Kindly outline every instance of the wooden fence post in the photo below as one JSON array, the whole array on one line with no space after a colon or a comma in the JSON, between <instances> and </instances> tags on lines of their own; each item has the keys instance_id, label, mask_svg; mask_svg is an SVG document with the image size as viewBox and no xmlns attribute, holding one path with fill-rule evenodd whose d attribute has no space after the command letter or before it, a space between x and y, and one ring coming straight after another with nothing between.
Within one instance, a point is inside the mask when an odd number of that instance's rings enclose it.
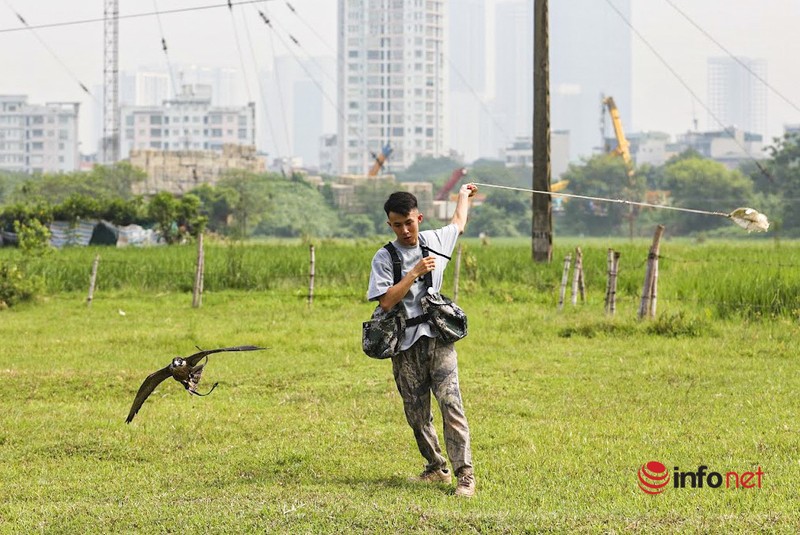
<instances>
[{"instance_id":1,"label":"wooden fence post","mask_svg":"<svg viewBox=\"0 0 800 535\"><path fill-rule=\"evenodd\" d=\"M573 278L571 292L571 303L574 307L577 303L578 291L582 278L582 253L580 247L576 247L575 254L575 262L573 270ZM582 299L583 302L583 291L581 291Z\"/></svg>"},{"instance_id":2,"label":"wooden fence post","mask_svg":"<svg viewBox=\"0 0 800 535\"><path fill-rule=\"evenodd\" d=\"M638 315L639 319L646 317L655 317L655 306L654 302L656 293L655 285L657 284L658 258L661 238L665 227L659 224L656 229L651 247L649 251L644 283Z\"/></svg>"},{"instance_id":3,"label":"wooden fence post","mask_svg":"<svg viewBox=\"0 0 800 535\"><path fill-rule=\"evenodd\" d=\"M613 259L613 251L610 247L607 251L607 282L605 296L604 301L605 307L605 311L608 312L609 310L611 290L611 278Z\"/></svg>"},{"instance_id":4,"label":"wooden fence post","mask_svg":"<svg viewBox=\"0 0 800 535\"><path fill-rule=\"evenodd\" d=\"M309 281L308 304L309 306L313 304L314 291L315 275L315 248L313 244L310 247L310 264Z\"/></svg>"},{"instance_id":5,"label":"wooden fence post","mask_svg":"<svg viewBox=\"0 0 800 535\"><path fill-rule=\"evenodd\" d=\"M461 264L462 254L462 244L459 243L457 250L454 271L454 281L453 302L457 303L458 299L459 289L459 284Z\"/></svg>"},{"instance_id":6,"label":"wooden fence post","mask_svg":"<svg viewBox=\"0 0 800 535\"><path fill-rule=\"evenodd\" d=\"M571 260L571 255L567 254L565 258L560 289L560 293L558 305L558 310L562 310L564 303L566 288L569 272Z\"/></svg>"},{"instance_id":7,"label":"wooden fence post","mask_svg":"<svg viewBox=\"0 0 800 535\"><path fill-rule=\"evenodd\" d=\"M197 257L194 283L193 288L192 308L197 308L201 306L203 289L204 267L204 235L202 232L198 234L197 241Z\"/></svg>"},{"instance_id":8,"label":"wooden fence post","mask_svg":"<svg viewBox=\"0 0 800 535\"><path fill-rule=\"evenodd\" d=\"M617 252L613 252L612 259L612 264L611 271L609 275L609 295L606 310L612 317L615 313L616 307L616 298L617 280L619 260L621 253Z\"/></svg>"},{"instance_id":9,"label":"wooden fence post","mask_svg":"<svg viewBox=\"0 0 800 535\"><path fill-rule=\"evenodd\" d=\"M90 281L88 294L87 299L87 307L91 306L95 289L97 272L98 271L100 256L101 255L97 254L93 262L92 269L90 277Z\"/></svg>"}]
</instances>

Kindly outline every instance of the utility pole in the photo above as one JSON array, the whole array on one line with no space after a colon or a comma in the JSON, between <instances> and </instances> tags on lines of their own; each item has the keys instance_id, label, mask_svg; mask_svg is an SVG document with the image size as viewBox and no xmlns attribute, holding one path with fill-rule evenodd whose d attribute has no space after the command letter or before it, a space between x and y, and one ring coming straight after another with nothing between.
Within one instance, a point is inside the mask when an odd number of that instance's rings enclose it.
<instances>
[{"instance_id":1,"label":"utility pole","mask_svg":"<svg viewBox=\"0 0 800 535\"><path fill-rule=\"evenodd\" d=\"M533 131L532 135L533 163L532 189L539 191L550 191L551 170L550 157L550 108L549 85L549 55L548 0L534 0L533 98ZM552 258L552 218L551 195L534 193L532 199L532 253L534 262L550 262Z\"/></svg>"},{"instance_id":2,"label":"utility pole","mask_svg":"<svg viewBox=\"0 0 800 535\"><path fill-rule=\"evenodd\" d=\"M104 0L104 105L103 109L104 117L102 148L102 164L115 164L119 159L120 124L118 94L119 87L118 76L118 54L119 0Z\"/></svg>"}]
</instances>

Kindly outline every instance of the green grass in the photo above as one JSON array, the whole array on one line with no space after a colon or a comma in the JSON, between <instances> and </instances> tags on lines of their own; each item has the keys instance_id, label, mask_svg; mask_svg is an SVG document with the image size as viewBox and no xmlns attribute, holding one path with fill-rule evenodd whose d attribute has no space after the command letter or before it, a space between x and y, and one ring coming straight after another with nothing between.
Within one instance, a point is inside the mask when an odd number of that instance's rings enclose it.
<instances>
[{"instance_id":1,"label":"green grass","mask_svg":"<svg viewBox=\"0 0 800 535\"><path fill-rule=\"evenodd\" d=\"M800 318L800 242L760 240L694 242L668 239L661 244L658 288L659 310L692 310L722 318ZM617 294L621 310L638 308L650 240L566 238L557 240L551 264L532 263L530 241L521 239L496 239L487 247L472 239L466 239L460 286L461 294L551 306L558 302L563 260L577 246L582 247L586 286L590 301L603 302L607 278L606 253L610 247L621 253ZM101 255L97 280L98 293L117 290L147 292L188 292L193 288L196 245L188 245L139 249L119 249L103 247L69 248L39 257L25 258L18 249L0 248L0 262L19 263L31 276L42 278L46 293L87 292L94 255ZM214 292L229 290L256 291L299 297L307 293L309 274L309 245L291 241L232 244L210 242L206 248L205 289ZM343 241L325 240L316 243L316 293L322 298L360 299L366 291L369 261L386 238ZM452 293L452 266L445 277L445 291Z\"/></svg>"},{"instance_id":2,"label":"green grass","mask_svg":"<svg viewBox=\"0 0 800 535\"><path fill-rule=\"evenodd\" d=\"M657 322L635 322L635 302L621 304L617 318L607 319L595 294L587 305L556 312L553 301L528 295L522 284L485 289L478 279L460 301L470 318L470 335L458 345L462 390L472 435L479 496L470 501L457 499L447 486L417 486L406 481L423 467L386 362L370 360L360 352L360 323L372 312L369 303L327 289L309 310L300 291L210 291L201 309L192 309L188 292L142 292L137 287L99 291L91 308L86 308L84 291L56 294L0 312L0 533L241 532L322 533L718 532L797 532L800 470L800 427L797 422L800 364L796 358L798 323L787 317L756 321L713 318L703 308L667 302ZM195 344L205 348L239 344L266 345L268 352L212 355L202 384L221 383L207 398L192 398L171 380L160 387L129 426L123 423L134 395L144 377L176 356L193 353ZM660 496L647 496L636 487L636 470L650 459L693 471L702 463L717 471L764 470L763 489L669 489Z\"/></svg>"}]
</instances>

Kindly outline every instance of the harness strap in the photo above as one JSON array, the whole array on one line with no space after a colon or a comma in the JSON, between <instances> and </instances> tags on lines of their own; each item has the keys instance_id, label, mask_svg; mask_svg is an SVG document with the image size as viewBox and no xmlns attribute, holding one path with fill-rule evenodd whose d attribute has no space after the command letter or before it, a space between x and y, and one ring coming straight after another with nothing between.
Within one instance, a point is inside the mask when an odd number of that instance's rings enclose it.
<instances>
[{"instance_id":1,"label":"harness strap","mask_svg":"<svg viewBox=\"0 0 800 535\"><path fill-rule=\"evenodd\" d=\"M414 326L423 323L427 322L430 318L429 314L422 314L422 315L411 318L406 321L406 327Z\"/></svg>"},{"instance_id":2,"label":"harness strap","mask_svg":"<svg viewBox=\"0 0 800 535\"><path fill-rule=\"evenodd\" d=\"M383 247L389 252L392 262L394 284L399 283L402 277L402 262L396 249L390 241Z\"/></svg>"},{"instance_id":3,"label":"harness strap","mask_svg":"<svg viewBox=\"0 0 800 535\"><path fill-rule=\"evenodd\" d=\"M394 284L399 283L402 278L402 261L396 249L393 244L390 242L383 246L389 252L392 262ZM406 322L406 327L415 326L427 322L430 318L428 314L422 314L422 315L407 319ZM427 287L432 287L432 275L429 271L424 277ZM427 257L429 249L425 246L421 245L423 257ZM439 255L448 258L444 255ZM433 251L436 254L440 254Z\"/></svg>"}]
</instances>

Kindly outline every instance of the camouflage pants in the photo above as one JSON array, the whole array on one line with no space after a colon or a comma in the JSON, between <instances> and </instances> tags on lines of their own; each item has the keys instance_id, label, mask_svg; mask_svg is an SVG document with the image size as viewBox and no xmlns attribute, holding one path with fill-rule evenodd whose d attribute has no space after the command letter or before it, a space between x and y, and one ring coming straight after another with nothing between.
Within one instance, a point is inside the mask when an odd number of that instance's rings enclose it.
<instances>
[{"instance_id":1,"label":"camouflage pants","mask_svg":"<svg viewBox=\"0 0 800 535\"><path fill-rule=\"evenodd\" d=\"M433 425L430 395L432 391L438 403L442 414L446 451L454 470L457 474L462 468L472 470L469 427L465 415L458 382L457 355L452 343L444 344L437 339L423 336L409 348L392 358L393 372L397 387L403 400L406 419L412 429L420 452L427 461L426 469L446 468L447 461L442 455L437 434Z\"/></svg>"}]
</instances>

